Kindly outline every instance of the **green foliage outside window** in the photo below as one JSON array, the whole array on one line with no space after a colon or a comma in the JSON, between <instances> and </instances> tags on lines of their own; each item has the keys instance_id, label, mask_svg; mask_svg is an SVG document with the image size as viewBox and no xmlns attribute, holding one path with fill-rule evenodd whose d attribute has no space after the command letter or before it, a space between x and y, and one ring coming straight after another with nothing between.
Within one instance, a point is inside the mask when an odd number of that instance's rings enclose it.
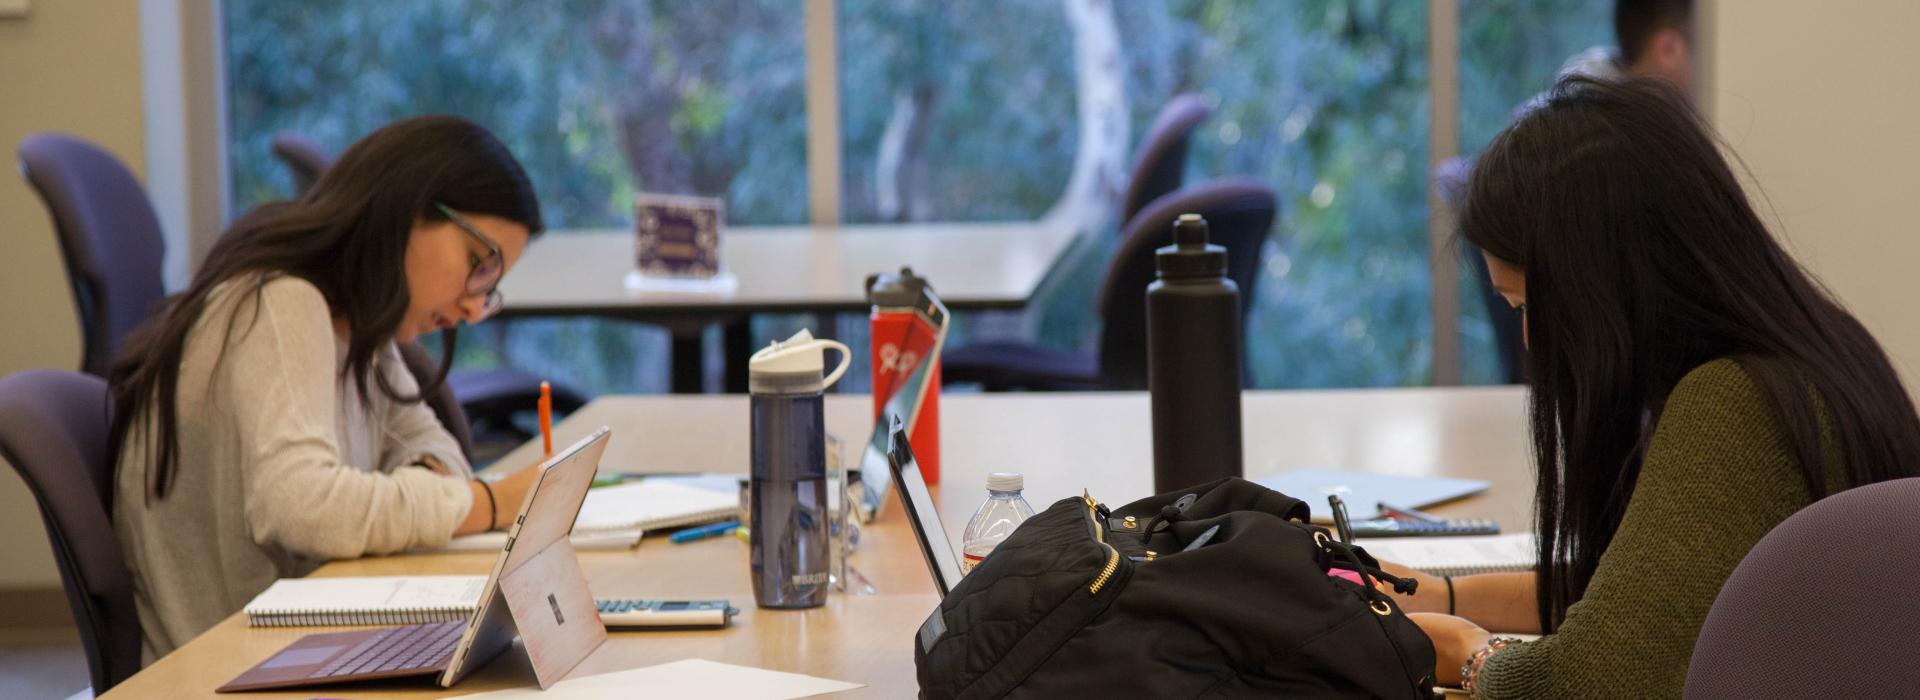
<instances>
[{"instance_id":1,"label":"green foliage outside window","mask_svg":"<svg viewBox=\"0 0 1920 700\"><path fill-rule=\"evenodd\" d=\"M529 168L552 228L628 227L632 192L641 190L721 195L734 224L798 223L807 218L804 4L796 0L464 0L285 2L227 0L225 7L231 173L236 211L291 193L291 180L267 151L273 135L291 130L336 151L390 120L426 113L461 114L494 129ZM1276 189L1282 205L1247 328L1253 382L1266 387L1419 385L1431 382L1427 221L1427 4L1392 0L1118 0L1110 5L1120 41L1128 150L1171 96L1199 92L1215 111L1195 136L1187 181L1226 175L1254 175ZM1041 216L1061 197L1078 146L1073 31L1062 1L840 0L838 29L845 209L848 221L1028 219ZM1475 151L1510 118L1512 107L1543 88L1567 55L1610 38L1605 2L1594 0L1461 0L1462 145ZM516 365L601 393L664 390L666 337L650 326L592 319L535 320L486 325L463 336L462 366ZM1075 252L1028 310L1014 317L963 318L957 339L1012 331L1058 347L1092 349L1098 330L1094 298L1117 223L1109 221ZM1466 279L1460 324L1469 379L1492 378L1485 315ZM904 105L920 115L890 175L880 173L882 142ZM783 335L808 320L774 316L755 326L760 336ZM837 323L846 341L865 344L858 318Z\"/></svg>"}]
</instances>

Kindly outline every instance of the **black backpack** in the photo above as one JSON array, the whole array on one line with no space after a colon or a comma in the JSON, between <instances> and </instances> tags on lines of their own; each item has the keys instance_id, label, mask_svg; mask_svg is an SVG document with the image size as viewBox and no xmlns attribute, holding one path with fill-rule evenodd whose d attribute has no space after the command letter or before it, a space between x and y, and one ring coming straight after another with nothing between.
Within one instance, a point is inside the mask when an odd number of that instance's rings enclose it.
<instances>
[{"instance_id":1,"label":"black backpack","mask_svg":"<svg viewBox=\"0 0 1920 700\"><path fill-rule=\"evenodd\" d=\"M1327 574L1335 566L1410 593L1415 582L1387 576L1363 550L1337 542L1326 529L1310 525L1306 503L1236 477L1149 498L1110 511L1089 497L1064 499L1025 522L954 588L921 627L913 644L922 698L1229 698L1233 697L1430 698L1436 657L1428 639L1382 591Z\"/></svg>"}]
</instances>

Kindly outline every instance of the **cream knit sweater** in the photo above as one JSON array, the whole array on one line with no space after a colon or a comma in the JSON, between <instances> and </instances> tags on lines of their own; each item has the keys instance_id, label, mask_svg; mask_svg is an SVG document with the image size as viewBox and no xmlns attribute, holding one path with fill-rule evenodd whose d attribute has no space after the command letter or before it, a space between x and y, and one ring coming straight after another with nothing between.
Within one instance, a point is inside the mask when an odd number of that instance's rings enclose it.
<instances>
[{"instance_id":1,"label":"cream knit sweater","mask_svg":"<svg viewBox=\"0 0 1920 700\"><path fill-rule=\"evenodd\" d=\"M134 581L146 659L157 659L234 613L277 578L302 576L327 561L445 544L471 507L470 468L454 440L424 404L393 402L369 382L372 396L363 402L352 381L341 376L347 348L318 289L303 279L276 275L255 291L258 278L235 279L216 288L185 342L177 389L178 457L172 489L165 499L149 498L151 456L144 435L154 424L151 411L131 429L116 472L113 521ZM376 357L375 366L403 397L416 393L417 385L390 344ZM423 454L436 458L452 475L412 465Z\"/></svg>"}]
</instances>

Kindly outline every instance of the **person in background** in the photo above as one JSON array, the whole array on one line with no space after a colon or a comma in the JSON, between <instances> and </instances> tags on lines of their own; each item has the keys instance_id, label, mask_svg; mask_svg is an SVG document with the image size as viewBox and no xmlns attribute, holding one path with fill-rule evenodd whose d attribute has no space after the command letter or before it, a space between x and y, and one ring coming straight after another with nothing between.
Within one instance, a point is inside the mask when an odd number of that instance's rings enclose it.
<instances>
[{"instance_id":1,"label":"person in background","mask_svg":"<svg viewBox=\"0 0 1920 700\"><path fill-rule=\"evenodd\" d=\"M1693 37L1693 0L1617 0L1614 6L1613 25L1618 47L1594 46L1568 59L1556 74L1555 82L1574 76L1613 80L1629 77L1649 77L1663 80L1690 96L1694 86ZM1498 294L1484 283L1487 273L1477 255L1469 255L1466 260L1468 276L1484 280L1478 286L1481 303L1486 306L1505 380L1510 383L1523 383L1523 351L1518 340L1519 332L1511 316L1498 311L1502 303ZM1437 166L1433 175L1434 187L1451 209L1461 208L1473 164L1471 157L1454 157ZM1545 92L1515 108L1516 118L1546 101Z\"/></svg>"},{"instance_id":2,"label":"person in background","mask_svg":"<svg viewBox=\"0 0 1920 700\"><path fill-rule=\"evenodd\" d=\"M1613 25L1618 47L1593 46L1569 58L1555 74L1556 83L1575 76L1604 80L1615 80L1632 77L1655 78L1666 82L1682 93L1691 96L1695 82L1695 65L1693 59L1693 0L1617 0L1614 6ZM1454 158L1441 165L1436 174L1436 187L1457 210L1463 198L1472 163L1467 158ZM1516 108L1515 117L1523 116L1546 100L1548 93L1541 93Z\"/></svg>"},{"instance_id":3,"label":"person in background","mask_svg":"<svg viewBox=\"0 0 1920 700\"><path fill-rule=\"evenodd\" d=\"M1538 560L1535 572L1444 578L1388 567L1421 580L1404 606L1435 643L1440 681L1461 681L1480 698L1679 697L1695 639L1721 585L1752 546L1776 524L1813 501L1846 488L1920 473L1920 417L1886 355L1871 334L1792 259L1766 228L1698 115L1671 84L1651 79L1598 80L1574 76L1494 140L1474 170L1460 224L1461 236L1484 253L1492 282L1519 319L1525 341L1535 459ZM1547 633L1535 642L1492 637L1485 629Z\"/></svg>"},{"instance_id":4,"label":"person in background","mask_svg":"<svg viewBox=\"0 0 1920 700\"><path fill-rule=\"evenodd\" d=\"M1572 57L1559 70L1556 80L1578 75L1599 79L1618 79L1626 77L1648 77L1665 81L1681 92L1691 95L1695 81L1693 54L1693 0L1617 0L1614 10L1614 31L1618 47L1594 46Z\"/></svg>"},{"instance_id":5,"label":"person in background","mask_svg":"<svg viewBox=\"0 0 1920 700\"><path fill-rule=\"evenodd\" d=\"M241 608L277 578L303 576L325 561L442 545L453 536L504 526L538 473L525 467L492 484L476 480L457 443L420 400L424 392L404 366L393 341L478 322L499 308L497 285L542 227L538 203L521 165L486 129L456 117L421 117L391 124L356 142L300 199L263 205L230 226L186 287L133 334L109 371L112 449L117 456L112 516L132 576L146 659L159 658Z\"/></svg>"}]
</instances>

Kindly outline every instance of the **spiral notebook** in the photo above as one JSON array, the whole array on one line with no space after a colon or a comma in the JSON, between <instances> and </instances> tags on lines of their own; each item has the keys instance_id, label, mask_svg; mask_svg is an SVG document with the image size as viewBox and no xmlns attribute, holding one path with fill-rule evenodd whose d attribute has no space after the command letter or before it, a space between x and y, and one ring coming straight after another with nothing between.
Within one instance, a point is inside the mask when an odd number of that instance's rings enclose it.
<instances>
[{"instance_id":1,"label":"spiral notebook","mask_svg":"<svg viewBox=\"0 0 1920 700\"><path fill-rule=\"evenodd\" d=\"M1458 576L1482 573L1525 571L1533 569L1537 561L1536 542L1533 533L1514 533L1492 536L1426 537L1368 540L1362 543L1363 548L1374 557L1437 575Z\"/></svg>"},{"instance_id":2,"label":"spiral notebook","mask_svg":"<svg viewBox=\"0 0 1920 700\"><path fill-rule=\"evenodd\" d=\"M244 607L250 626L263 627L415 624L466 620L477 607L486 582L486 576L394 576L390 577L346 577L279 579Z\"/></svg>"}]
</instances>

